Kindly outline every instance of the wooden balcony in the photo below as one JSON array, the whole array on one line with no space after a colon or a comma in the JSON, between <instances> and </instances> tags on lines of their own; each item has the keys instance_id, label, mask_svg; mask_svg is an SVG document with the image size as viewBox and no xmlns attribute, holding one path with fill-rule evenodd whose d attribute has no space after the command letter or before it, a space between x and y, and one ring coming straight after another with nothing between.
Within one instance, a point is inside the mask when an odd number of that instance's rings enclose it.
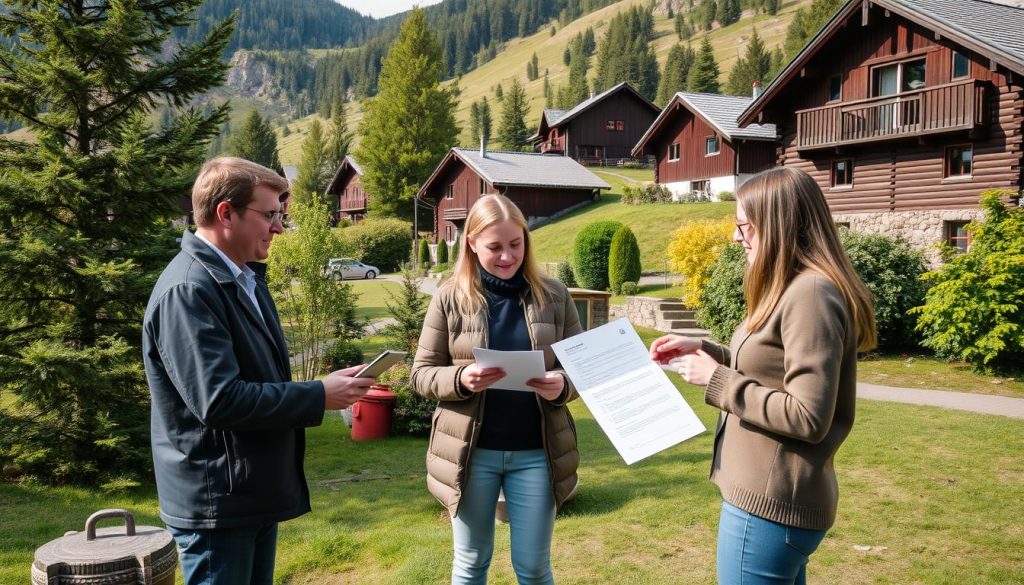
<instances>
[{"instance_id":1,"label":"wooden balcony","mask_svg":"<svg viewBox=\"0 0 1024 585\"><path fill-rule=\"evenodd\" d=\"M837 148L841 146L961 131L975 131L985 126L985 84L976 80L967 80L890 96L836 104L797 112L797 147L802 151Z\"/></svg>"},{"instance_id":2,"label":"wooden balcony","mask_svg":"<svg viewBox=\"0 0 1024 585\"><path fill-rule=\"evenodd\" d=\"M540 143L540 153L563 153L565 148L564 143L564 136L546 141Z\"/></svg>"},{"instance_id":3,"label":"wooden balcony","mask_svg":"<svg viewBox=\"0 0 1024 585\"><path fill-rule=\"evenodd\" d=\"M442 218L446 220L457 220L466 219L468 215L468 209L463 207L458 208L450 208L442 210Z\"/></svg>"},{"instance_id":4,"label":"wooden balcony","mask_svg":"<svg viewBox=\"0 0 1024 585\"><path fill-rule=\"evenodd\" d=\"M361 196L355 196L341 197L339 200L339 211L346 212L365 212L367 203L366 195Z\"/></svg>"}]
</instances>

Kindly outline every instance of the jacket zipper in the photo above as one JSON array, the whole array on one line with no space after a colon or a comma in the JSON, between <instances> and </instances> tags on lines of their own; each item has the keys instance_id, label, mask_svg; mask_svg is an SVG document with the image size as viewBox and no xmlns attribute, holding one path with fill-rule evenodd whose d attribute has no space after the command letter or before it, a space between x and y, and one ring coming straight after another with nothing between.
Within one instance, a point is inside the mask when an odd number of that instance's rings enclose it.
<instances>
[{"instance_id":1,"label":"jacket zipper","mask_svg":"<svg viewBox=\"0 0 1024 585\"><path fill-rule=\"evenodd\" d=\"M227 431L222 431L221 435L224 445L226 460L226 471L228 486L228 494L234 493L234 459L230 442Z\"/></svg>"}]
</instances>

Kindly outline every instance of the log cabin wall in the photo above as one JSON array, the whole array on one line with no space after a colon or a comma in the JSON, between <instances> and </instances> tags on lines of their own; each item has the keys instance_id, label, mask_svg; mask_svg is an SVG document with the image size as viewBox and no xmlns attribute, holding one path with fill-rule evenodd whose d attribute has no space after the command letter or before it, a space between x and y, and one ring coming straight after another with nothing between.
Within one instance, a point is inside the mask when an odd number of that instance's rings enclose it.
<instances>
[{"instance_id":1,"label":"log cabin wall","mask_svg":"<svg viewBox=\"0 0 1024 585\"><path fill-rule=\"evenodd\" d=\"M773 101L779 105L768 117L776 123L781 138L776 153L778 164L799 168L811 174L821 187L837 221L859 231L901 235L925 252L933 266L940 261L934 245L944 241L950 223L979 219L979 194L990 189L1003 189L1019 194L1024 181L1022 137L1024 130L1024 81L1001 66L991 70L988 59L908 20L873 5L867 27L862 27L859 12L815 56L801 74L792 80ZM933 100L912 115L949 120L960 114L980 114L979 123L968 129L918 133L903 137L869 139L858 144L841 144L833 148L800 149L806 142L808 129L798 124L799 111L839 104L847 114L856 107L848 102L862 100L870 107L875 68L921 59L925 62L924 87L916 93ZM970 175L953 177L947 171L947 148L970 146L973 156ZM833 186L833 163L839 160L852 162L854 180L850 186ZM956 51L969 59L968 75L954 78L953 62ZM840 100L828 101L837 75L841 83ZM978 103L957 103L967 98ZM958 86L967 86L968 92L958 91Z\"/></svg>"},{"instance_id":2,"label":"log cabin wall","mask_svg":"<svg viewBox=\"0 0 1024 585\"><path fill-rule=\"evenodd\" d=\"M882 140L821 151L799 151L796 113L782 114L776 122L782 137L777 154L779 164L803 169L812 175L823 189L833 211L838 213L932 209L976 209L981 191L996 188L1020 191L1021 182L1021 135L1024 124L1024 92L1019 77L1012 81L1004 70L990 71L987 61L944 38L937 40L932 32L896 15L885 16L884 10L874 6L869 16L869 27L861 27L858 13L812 61L804 78L793 81L778 101L795 104L794 111L827 105L831 78L838 74L842 79L840 103L866 99L871 96L872 68L908 60L925 59L925 89L954 82L952 67L954 50L969 56L969 79L979 80L985 91L981 110L986 124L979 132L956 132L896 140ZM945 177L946 147L966 145L973 146L973 173L964 179ZM840 159L853 161L853 187L832 187L832 163Z\"/></svg>"}]
</instances>

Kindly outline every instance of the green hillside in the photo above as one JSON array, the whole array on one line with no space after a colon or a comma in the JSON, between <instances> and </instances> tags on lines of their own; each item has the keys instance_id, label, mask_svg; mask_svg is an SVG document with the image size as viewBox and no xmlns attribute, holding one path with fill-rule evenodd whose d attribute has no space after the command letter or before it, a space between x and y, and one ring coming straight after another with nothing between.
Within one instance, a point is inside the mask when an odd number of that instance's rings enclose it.
<instances>
[{"instance_id":1,"label":"green hillside","mask_svg":"<svg viewBox=\"0 0 1024 585\"><path fill-rule=\"evenodd\" d=\"M495 59L449 83L457 83L460 90L459 105L456 116L463 131L461 142L467 146L476 146L469 144L468 123L470 104L486 95L491 103L495 125L501 110L500 102L494 98L494 90L500 82L506 90L513 76L518 77L526 90L531 110L526 124L534 130L544 107L543 74L547 69L549 82L554 88L568 82L568 67L563 64L562 55L565 47L574 36L592 26L599 44L614 14L633 6L645 4L648 0L624 0L586 15L557 30L553 37L548 27L533 35L509 41ZM720 81L724 84L737 58L743 54L754 26L768 49L772 50L783 43L787 28L798 8L810 4L810 0L792 0L784 3L776 16L753 15L748 10L740 21L727 27L716 27L709 35L721 72ZM284 138L278 129L280 157L284 164L298 164L302 139L315 115L289 123L292 134ZM674 29L674 22L663 12L655 14L655 49L659 62L663 66L671 47L679 42ZM541 77L534 81L526 81L526 65L534 52L538 55ZM355 130L362 117L362 107L360 101L348 104L348 118L351 129ZM590 74L592 78L596 68L592 59ZM701 36L695 35L691 42L699 43Z\"/></svg>"},{"instance_id":2,"label":"green hillside","mask_svg":"<svg viewBox=\"0 0 1024 585\"><path fill-rule=\"evenodd\" d=\"M637 238L641 253L642 268L644 272L658 272L666 270L666 250L675 230L688 222L734 216L735 202L675 204L625 205L620 202L623 185L644 183L653 180L653 172L649 170L620 169L613 167L593 167L592 171L611 185L612 189L603 193L600 201L575 212L531 232L531 239L537 259L542 262L556 262L571 259L573 242L578 231L591 222L602 220L616 220L630 227Z\"/></svg>"}]
</instances>

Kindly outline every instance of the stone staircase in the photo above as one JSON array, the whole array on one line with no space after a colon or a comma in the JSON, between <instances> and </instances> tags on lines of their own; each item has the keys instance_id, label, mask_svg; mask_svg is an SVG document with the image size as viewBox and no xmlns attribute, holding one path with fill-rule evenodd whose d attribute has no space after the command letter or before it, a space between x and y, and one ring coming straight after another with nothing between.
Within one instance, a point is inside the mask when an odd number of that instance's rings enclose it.
<instances>
[{"instance_id":1,"label":"stone staircase","mask_svg":"<svg viewBox=\"0 0 1024 585\"><path fill-rule=\"evenodd\" d=\"M689 309L677 299L670 299L650 297L629 296L625 305L619 305L613 308L611 319L626 316L634 325L644 327L667 333L674 333L700 338L709 337L709 331L699 328L695 320L694 311Z\"/></svg>"},{"instance_id":2,"label":"stone staircase","mask_svg":"<svg viewBox=\"0 0 1024 585\"><path fill-rule=\"evenodd\" d=\"M667 332L699 338L709 337L709 332L699 327L695 319L695 311L689 309L681 302L670 300L664 300L657 305L657 330Z\"/></svg>"}]
</instances>

